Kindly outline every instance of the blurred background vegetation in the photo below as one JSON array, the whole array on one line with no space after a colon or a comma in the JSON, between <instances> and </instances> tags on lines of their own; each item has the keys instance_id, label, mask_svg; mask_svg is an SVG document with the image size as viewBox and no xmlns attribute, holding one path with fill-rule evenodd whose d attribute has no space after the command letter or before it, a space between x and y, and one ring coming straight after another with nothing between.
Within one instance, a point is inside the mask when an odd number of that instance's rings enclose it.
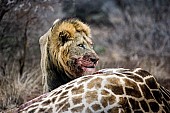
<instances>
[{"instance_id":1,"label":"blurred background vegetation","mask_svg":"<svg viewBox=\"0 0 170 113\"><path fill-rule=\"evenodd\" d=\"M76 17L89 24L92 30L93 41L95 45L94 48L100 57L98 69L110 67L117 68L117 67L132 68L140 67L152 73L162 85L169 89L170 89L170 46L170 0L0 0L0 112L5 110L14 108L19 105L41 94L42 94L40 63L40 50L38 41L40 36L42 36L51 26L54 20L58 18L71 17Z\"/></svg>"}]
</instances>

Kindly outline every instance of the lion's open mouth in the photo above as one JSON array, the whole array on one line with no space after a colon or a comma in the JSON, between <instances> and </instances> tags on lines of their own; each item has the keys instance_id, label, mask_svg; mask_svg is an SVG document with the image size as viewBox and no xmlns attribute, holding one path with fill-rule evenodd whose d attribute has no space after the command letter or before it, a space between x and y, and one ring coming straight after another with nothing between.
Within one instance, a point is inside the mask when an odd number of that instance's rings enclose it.
<instances>
[{"instance_id":1,"label":"lion's open mouth","mask_svg":"<svg viewBox=\"0 0 170 113\"><path fill-rule=\"evenodd\" d=\"M91 74L95 72L95 67L82 67L83 71L89 73L87 74Z\"/></svg>"},{"instance_id":2,"label":"lion's open mouth","mask_svg":"<svg viewBox=\"0 0 170 113\"><path fill-rule=\"evenodd\" d=\"M79 65L80 69L84 71L82 72L88 72L88 74L91 74L95 72L95 68L97 64L97 62L93 62L87 59L86 59L81 58L77 59L77 65Z\"/></svg>"},{"instance_id":3,"label":"lion's open mouth","mask_svg":"<svg viewBox=\"0 0 170 113\"><path fill-rule=\"evenodd\" d=\"M95 69L99 59L97 55L92 55L94 54L90 55L86 54L84 56L78 57L76 56L72 57L72 61L70 62L72 62L71 66L72 64L72 68L73 72L77 75L75 76L81 76L89 74L93 74L96 70Z\"/></svg>"}]
</instances>

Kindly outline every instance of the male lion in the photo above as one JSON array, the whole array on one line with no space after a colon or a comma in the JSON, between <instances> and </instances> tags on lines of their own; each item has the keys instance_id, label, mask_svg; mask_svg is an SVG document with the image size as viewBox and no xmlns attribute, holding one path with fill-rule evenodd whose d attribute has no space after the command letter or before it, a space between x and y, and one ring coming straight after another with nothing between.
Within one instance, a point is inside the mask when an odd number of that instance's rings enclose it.
<instances>
[{"instance_id":1,"label":"male lion","mask_svg":"<svg viewBox=\"0 0 170 113\"><path fill-rule=\"evenodd\" d=\"M63 20L58 20L54 22L53 26L41 37L39 41L41 50L41 71L42 69L43 78L44 92L50 91L78 77L82 76L86 73L84 72L94 71L97 62L99 58L93 49L92 44L93 44L91 39L90 28L85 24L77 19L61 19Z\"/></svg>"}]
</instances>

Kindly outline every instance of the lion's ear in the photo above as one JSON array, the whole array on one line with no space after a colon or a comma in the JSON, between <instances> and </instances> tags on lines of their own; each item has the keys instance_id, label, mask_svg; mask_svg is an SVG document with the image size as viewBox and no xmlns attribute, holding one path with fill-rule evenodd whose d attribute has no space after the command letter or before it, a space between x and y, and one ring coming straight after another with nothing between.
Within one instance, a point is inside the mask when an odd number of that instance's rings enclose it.
<instances>
[{"instance_id":1,"label":"lion's ear","mask_svg":"<svg viewBox=\"0 0 170 113\"><path fill-rule=\"evenodd\" d=\"M63 46L69 39L70 37L71 36L69 32L64 30L65 31L61 31L59 34L59 42L60 40Z\"/></svg>"}]
</instances>

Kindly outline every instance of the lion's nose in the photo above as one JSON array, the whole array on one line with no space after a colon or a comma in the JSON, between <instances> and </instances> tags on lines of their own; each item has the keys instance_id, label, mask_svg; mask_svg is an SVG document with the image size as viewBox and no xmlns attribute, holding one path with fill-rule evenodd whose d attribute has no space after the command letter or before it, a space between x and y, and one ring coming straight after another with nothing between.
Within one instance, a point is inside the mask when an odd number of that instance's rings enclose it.
<instances>
[{"instance_id":1,"label":"lion's nose","mask_svg":"<svg viewBox=\"0 0 170 113\"><path fill-rule=\"evenodd\" d=\"M99 59L98 57L90 57L90 59L95 65Z\"/></svg>"},{"instance_id":2,"label":"lion's nose","mask_svg":"<svg viewBox=\"0 0 170 113\"><path fill-rule=\"evenodd\" d=\"M88 54L86 53L83 57L84 60L90 61L94 63L95 65L99 59L98 55L95 53Z\"/></svg>"}]
</instances>

